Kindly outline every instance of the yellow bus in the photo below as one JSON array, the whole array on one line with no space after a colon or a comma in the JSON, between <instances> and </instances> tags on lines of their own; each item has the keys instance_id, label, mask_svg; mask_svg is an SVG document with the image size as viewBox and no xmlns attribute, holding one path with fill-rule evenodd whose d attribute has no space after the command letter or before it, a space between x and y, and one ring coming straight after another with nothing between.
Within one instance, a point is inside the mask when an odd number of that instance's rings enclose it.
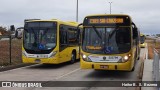
<instances>
[{"instance_id":1,"label":"yellow bus","mask_svg":"<svg viewBox=\"0 0 160 90\"><path fill-rule=\"evenodd\" d=\"M141 48L145 48L146 46L145 40L146 38L144 34L140 34L140 46Z\"/></svg>"},{"instance_id":2,"label":"yellow bus","mask_svg":"<svg viewBox=\"0 0 160 90\"><path fill-rule=\"evenodd\" d=\"M79 53L79 48L78 41L79 43L77 28L78 23L76 22L66 22L59 20L55 19L47 20L32 19L30 20L25 20L25 22L23 36L22 55L22 59L23 63L32 63L51 64L57 64L69 61L72 63L74 63L76 59L77 59L81 58L79 57L80 51Z\"/></svg>"},{"instance_id":3,"label":"yellow bus","mask_svg":"<svg viewBox=\"0 0 160 90\"><path fill-rule=\"evenodd\" d=\"M83 23L80 25L83 25L82 37L80 59L80 65L81 69L87 69L106 70L115 70L130 71L134 71L135 64L137 59L139 59L140 51L140 43L139 39L140 37L139 32L136 26L131 19L131 17L127 15L111 14L104 14L102 15L93 15L87 16L85 17Z\"/></svg>"}]
</instances>

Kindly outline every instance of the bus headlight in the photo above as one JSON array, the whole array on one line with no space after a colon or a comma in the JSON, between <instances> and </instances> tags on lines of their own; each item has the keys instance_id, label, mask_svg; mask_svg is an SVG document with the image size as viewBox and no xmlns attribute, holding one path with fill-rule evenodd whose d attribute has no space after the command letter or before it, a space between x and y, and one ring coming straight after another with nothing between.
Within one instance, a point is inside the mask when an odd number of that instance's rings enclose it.
<instances>
[{"instance_id":1,"label":"bus headlight","mask_svg":"<svg viewBox=\"0 0 160 90\"><path fill-rule=\"evenodd\" d=\"M54 53L53 51L49 57L50 58L54 57L56 55L57 51L54 51Z\"/></svg>"},{"instance_id":2,"label":"bus headlight","mask_svg":"<svg viewBox=\"0 0 160 90\"><path fill-rule=\"evenodd\" d=\"M124 60L128 60L129 57L128 56L124 56Z\"/></svg>"},{"instance_id":3,"label":"bus headlight","mask_svg":"<svg viewBox=\"0 0 160 90\"><path fill-rule=\"evenodd\" d=\"M88 62L92 62L91 61L88 57L87 55L81 54L83 60Z\"/></svg>"},{"instance_id":4,"label":"bus headlight","mask_svg":"<svg viewBox=\"0 0 160 90\"><path fill-rule=\"evenodd\" d=\"M84 60L85 59L88 57L85 55L82 56Z\"/></svg>"},{"instance_id":5,"label":"bus headlight","mask_svg":"<svg viewBox=\"0 0 160 90\"><path fill-rule=\"evenodd\" d=\"M127 54L129 55L125 55L122 60L122 62L126 62L131 58L131 54Z\"/></svg>"}]
</instances>

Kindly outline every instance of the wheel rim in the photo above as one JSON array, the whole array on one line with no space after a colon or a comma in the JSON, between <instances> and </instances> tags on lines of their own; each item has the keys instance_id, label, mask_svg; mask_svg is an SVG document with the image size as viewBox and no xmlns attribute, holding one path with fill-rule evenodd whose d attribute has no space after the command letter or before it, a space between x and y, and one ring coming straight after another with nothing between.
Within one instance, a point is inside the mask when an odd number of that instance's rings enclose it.
<instances>
[{"instance_id":1,"label":"wheel rim","mask_svg":"<svg viewBox=\"0 0 160 90\"><path fill-rule=\"evenodd\" d=\"M75 60L75 56L73 52L72 54L72 58L71 62L74 62Z\"/></svg>"}]
</instances>

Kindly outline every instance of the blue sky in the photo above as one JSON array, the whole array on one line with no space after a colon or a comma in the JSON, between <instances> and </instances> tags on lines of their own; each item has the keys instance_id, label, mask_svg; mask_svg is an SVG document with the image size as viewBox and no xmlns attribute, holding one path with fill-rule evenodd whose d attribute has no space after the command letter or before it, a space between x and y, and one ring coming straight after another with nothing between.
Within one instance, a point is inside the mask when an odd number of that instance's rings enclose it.
<instances>
[{"instance_id":1,"label":"blue sky","mask_svg":"<svg viewBox=\"0 0 160 90\"><path fill-rule=\"evenodd\" d=\"M1 5L0 6L0 26L4 26L9 27L9 25L13 25L13 23L16 27L23 26L24 22L24 19L38 18L43 19L50 19L55 18L66 21L75 21L76 19L76 1L78 0L0 0ZM91 14L105 14L105 13L109 14L109 3L107 2L112 2L112 13L117 14L121 13L130 15L139 28L141 32L148 34L160 33L159 27L160 17L160 0L79 0L79 23L81 23L82 22L84 17Z\"/></svg>"}]
</instances>

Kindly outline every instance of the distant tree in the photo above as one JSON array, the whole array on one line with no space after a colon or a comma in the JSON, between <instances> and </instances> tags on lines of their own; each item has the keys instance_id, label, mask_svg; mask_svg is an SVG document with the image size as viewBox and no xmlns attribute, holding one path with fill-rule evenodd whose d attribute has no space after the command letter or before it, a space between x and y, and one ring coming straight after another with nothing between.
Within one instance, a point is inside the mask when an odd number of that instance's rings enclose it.
<instances>
[{"instance_id":1,"label":"distant tree","mask_svg":"<svg viewBox=\"0 0 160 90\"><path fill-rule=\"evenodd\" d=\"M160 37L160 34L156 34L156 36Z\"/></svg>"},{"instance_id":2,"label":"distant tree","mask_svg":"<svg viewBox=\"0 0 160 90\"><path fill-rule=\"evenodd\" d=\"M7 31L6 27L0 26L0 31L2 35L10 35L10 32Z\"/></svg>"}]
</instances>

